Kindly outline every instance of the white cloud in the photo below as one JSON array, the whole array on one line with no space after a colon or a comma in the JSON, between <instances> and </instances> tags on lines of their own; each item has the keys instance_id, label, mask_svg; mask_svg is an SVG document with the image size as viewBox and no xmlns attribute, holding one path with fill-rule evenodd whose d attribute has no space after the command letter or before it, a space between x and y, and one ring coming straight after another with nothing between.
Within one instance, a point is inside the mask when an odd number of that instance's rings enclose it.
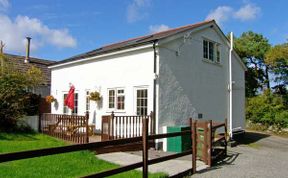
<instances>
[{"instance_id":1,"label":"white cloud","mask_svg":"<svg viewBox=\"0 0 288 178\"><path fill-rule=\"evenodd\" d=\"M211 12L207 15L206 20L208 20L215 19L215 20L218 24L222 24L223 22L227 21L233 12L233 9L231 7L227 6L221 6L217 7L215 10L209 11Z\"/></svg>"},{"instance_id":2,"label":"white cloud","mask_svg":"<svg viewBox=\"0 0 288 178\"><path fill-rule=\"evenodd\" d=\"M217 23L221 25L226 21L230 20L232 18L237 19L243 21L253 20L259 16L261 11L261 8L251 3L248 3L236 10L229 6L220 6L213 10L207 15L206 20L208 20L215 19Z\"/></svg>"},{"instance_id":3,"label":"white cloud","mask_svg":"<svg viewBox=\"0 0 288 178\"><path fill-rule=\"evenodd\" d=\"M135 22L140 20L149 15L147 14L149 13L145 12L145 8L149 7L151 5L151 1L149 0L134 0L128 5L127 10L127 19L129 23Z\"/></svg>"},{"instance_id":4,"label":"white cloud","mask_svg":"<svg viewBox=\"0 0 288 178\"><path fill-rule=\"evenodd\" d=\"M0 0L0 11L3 11L7 9L10 5L9 0Z\"/></svg>"},{"instance_id":5,"label":"white cloud","mask_svg":"<svg viewBox=\"0 0 288 178\"><path fill-rule=\"evenodd\" d=\"M153 25L149 26L149 29L150 33L155 33L168 30L170 29L170 27L166 25L162 24L160 25Z\"/></svg>"},{"instance_id":6,"label":"white cloud","mask_svg":"<svg viewBox=\"0 0 288 178\"><path fill-rule=\"evenodd\" d=\"M5 49L11 52L21 52L25 51L25 44L26 42L25 37L28 36L32 37L31 50L35 50L47 44L61 48L70 47L76 47L76 39L72 37L67 29L52 29L42 23L39 19L35 18L30 18L26 16L17 16L15 20L14 20L9 17L5 15L0 15L0 38L5 44Z\"/></svg>"},{"instance_id":7,"label":"white cloud","mask_svg":"<svg viewBox=\"0 0 288 178\"><path fill-rule=\"evenodd\" d=\"M235 11L234 17L243 21L252 20L256 18L258 15L259 17L260 11L261 13L261 8L253 4L249 4L245 5L246 6L240 8L236 13Z\"/></svg>"}]
</instances>

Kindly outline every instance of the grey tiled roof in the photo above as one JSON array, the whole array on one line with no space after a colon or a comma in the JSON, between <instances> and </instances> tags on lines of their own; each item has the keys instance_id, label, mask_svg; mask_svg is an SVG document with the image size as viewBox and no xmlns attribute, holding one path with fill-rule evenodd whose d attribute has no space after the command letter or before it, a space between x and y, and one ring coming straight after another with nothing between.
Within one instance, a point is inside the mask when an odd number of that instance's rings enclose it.
<instances>
[{"instance_id":1,"label":"grey tiled roof","mask_svg":"<svg viewBox=\"0 0 288 178\"><path fill-rule=\"evenodd\" d=\"M25 56L14 55L10 54L4 54L7 59L9 63L11 62L15 68L21 72L25 72L33 66L38 68L41 70L44 77L43 85L50 85L51 83L51 71L52 70L48 69L48 66L56 62L54 61L47 60L31 57L30 58L29 63L24 63Z\"/></svg>"},{"instance_id":2,"label":"grey tiled roof","mask_svg":"<svg viewBox=\"0 0 288 178\"><path fill-rule=\"evenodd\" d=\"M191 30L200 26L208 24L212 22L214 22L214 20L208 20L210 21L205 21L198 23L175 28L160 32L144 36L134 38L130 39L120 42L101 47L97 49L78 55L72 57L61 61L59 61L51 65L63 64L61 63L63 63L80 60L89 57L91 57L103 54L112 52L137 46L145 44L148 44L158 40L183 32L190 30Z\"/></svg>"}]
</instances>

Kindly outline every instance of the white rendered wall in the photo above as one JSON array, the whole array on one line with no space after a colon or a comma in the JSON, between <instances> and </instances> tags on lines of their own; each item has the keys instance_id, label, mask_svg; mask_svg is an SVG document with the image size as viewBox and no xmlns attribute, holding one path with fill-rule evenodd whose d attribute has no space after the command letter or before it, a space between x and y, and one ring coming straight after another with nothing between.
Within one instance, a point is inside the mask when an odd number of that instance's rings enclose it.
<instances>
[{"instance_id":1,"label":"white rendered wall","mask_svg":"<svg viewBox=\"0 0 288 178\"><path fill-rule=\"evenodd\" d=\"M192 117L197 118L199 113L203 113L203 119L211 119L221 121L228 117L228 58L229 50L228 46L213 28L208 28L195 33L193 33L190 41L183 42L183 37L170 42L166 44L160 44L159 46L160 66L159 79L159 127L174 125L184 125L188 124L188 118ZM221 64L216 64L203 59L203 38L206 38L217 43L221 44L220 48L221 56ZM236 75L244 76L244 70L240 71L240 69ZM243 114L241 102L240 112L234 114ZM239 116L236 116L237 119L245 119ZM179 51L179 56L176 55L176 51ZM240 95L239 98L241 100L244 96Z\"/></svg>"},{"instance_id":2,"label":"white rendered wall","mask_svg":"<svg viewBox=\"0 0 288 178\"><path fill-rule=\"evenodd\" d=\"M233 90L232 95L233 93L233 99L232 104L233 102L232 108L233 106L233 113L232 111L233 118L232 125L233 131L239 129L240 126L242 128L240 129L245 129L245 73L244 69L240 65L238 60L235 60L236 56L234 55L232 55L232 71L233 87L232 85Z\"/></svg>"},{"instance_id":3,"label":"white rendered wall","mask_svg":"<svg viewBox=\"0 0 288 178\"><path fill-rule=\"evenodd\" d=\"M56 113L63 114L63 94L68 92L69 88L69 83L71 83L75 86L75 90L78 94L79 101L78 102L78 115L84 115L86 108L86 91L88 90L92 91L99 90L103 98L99 105L92 101L90 103L90 116L89 123L96 123L96 128L99 132L101 128L101 115L110 115L112 110L108 110L108 89L117 87L125 89L125 111L114 111L116 115L136 115L136 98L135 87L148 88L148 115L153 109L153 81L154 77L153 68L153 48L148 48L116 55L88 61L81 63L73 64L56 68L52 68L51 74L52 72L51 94L58 99L58 107L52 106L52 113Z\"/></svg>"}]
</instances>

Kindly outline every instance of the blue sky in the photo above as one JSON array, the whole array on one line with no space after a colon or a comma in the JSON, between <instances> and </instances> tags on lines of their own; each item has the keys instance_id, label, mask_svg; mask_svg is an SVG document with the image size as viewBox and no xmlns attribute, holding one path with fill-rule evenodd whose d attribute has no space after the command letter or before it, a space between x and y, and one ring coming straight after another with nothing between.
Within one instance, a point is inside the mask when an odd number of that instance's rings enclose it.
<instances>
[{"instance_id":1,"label":"blue sky","mask_svg":"<svg viewBox=\"0 0 288 178\"><path fill-rule=\"evenodd\" d=\"M134 37L147 34L154 32L198 22L206 19L215 18L218 23L225 34L232 31L238 36L243 32L250 30L260 33L269 39L271 44L283 43L287 41L288 35L288 25L287 14L288 0L220 0L201 1L179 0L89 0L82 1L74 0L0 0L0 39L6 44L5 51L14 54L25 55L25 36L32 36L31 55L36 57L56 60L60 60L112 43Z\"/></svg>"}]
</instances>

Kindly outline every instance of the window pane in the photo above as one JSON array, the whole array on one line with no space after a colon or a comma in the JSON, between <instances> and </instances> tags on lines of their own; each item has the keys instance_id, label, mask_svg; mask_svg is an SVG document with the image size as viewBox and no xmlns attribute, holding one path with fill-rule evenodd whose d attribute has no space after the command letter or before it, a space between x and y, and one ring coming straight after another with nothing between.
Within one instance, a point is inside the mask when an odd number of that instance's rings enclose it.
<instances>
[{"instance_id":1,"label":"window pane","mask_svg":"<svg viewBox=\"0 0 288 178\"><path fill-rule=\"evenodd\" d=\"M86 91L86 112L90 110L90 102L89 95L90 95L89 91Z\"/></svg>"},{"instance_id":2,"label":"window pane","mask_svg":"<svg viewBox=\"0 0 288 178\"><path fill-rule=\"evenodd\" d=\"M115 90L109 90L109 99L108 104L109 102L109 108L115 108Z\"/></svg>"},{"instance_id":3,"label":"window pane","mask_svg":"<svg viewBox=\"0 0 288 178\"><path fill-rule=\"evenodd\" d=\"M146 89L141 89L137 90L137 96L136 101L137 99L137 104L136 109L137 115L147 115L148 99L148 90Z\"/></svg>"},{"instance_id":4,"label":"window pane","mask_svg":"<svg viewBox=\"0 0 288 178\"><path fill-rule=\"evenodd\" d=\"M122 88L121 90L117 90L118 92L118 94L124 94L124 90Z\"/></svg>"},{"instance_id":5,"label":"window pane","mask_svg":"<svg viewBox=\"0 0 288 178\"><path fill-rule=\"evenodd\" d=\"M213 42L209 42L209 60L212 60L213 62L214 58L214 43Z\"/></svg>"},{"instance_id":6,"label":"window pane","mask_svg":"<svg viewBox=\"0 0 288 178\"><path fill-rule=\"evenodd\" d=\"M64 102L67 96L67 94L64 94L63 97L63 114L68 114L68 108L69 107L65 106L65 102Z\"/></svg>"},{"instance_id":7,"label":"window pane","mask_svg":"<svg viewBox=\"0 0 288 178\"><path fill-rule=\"evenodd\" d=\"M125 96L118 96L117 99L117 109L120 110L124 110L125 109L124 105L125 101Z\"/></svg>"},{"instance_id":8,"label":"window pane","mask_svg":"<svg viewBox=\"0 0 288 178\"><path fill-rule=\"evenodd\" d=\"M206 58L207 60L208 56L208 42L205 40L203 40L203 58Z\"/></svg>"},{"instance_id":9,"label":"window pane","mask_svg":"<svg viewBox=\"0 0 288 178\"><path fill-rule=\"evenodd\" d=\"M220 51L219 47L220 49L219 45L217 45L217 49L216 58L216 62L218 62L219 64L220 60Z\"/></svg>"},{"instance_id":10,"label":"window pane","mask_svg":"<svg viewBox=\"0 0 288 178\"><path fill-rule=\"evenodd\" d=\"M74 108L72 112L73 114L77 114L78 112L78 93L74 93Z\"/></svg>"}]
</instances>

